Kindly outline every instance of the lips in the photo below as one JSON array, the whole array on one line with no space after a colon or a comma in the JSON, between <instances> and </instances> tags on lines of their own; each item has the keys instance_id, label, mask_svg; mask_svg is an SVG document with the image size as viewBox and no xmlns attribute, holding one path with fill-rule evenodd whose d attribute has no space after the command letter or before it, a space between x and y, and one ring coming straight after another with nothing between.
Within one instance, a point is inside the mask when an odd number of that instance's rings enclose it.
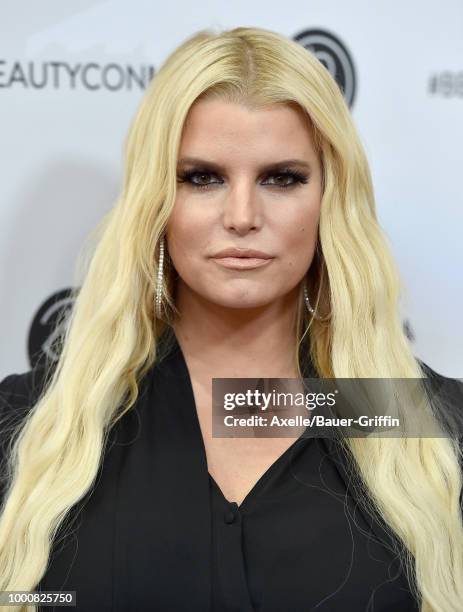
<instances>
[{"instance_id":1,"label":"lips","mask_svg":"<svg viewBox=\"0 0 463 612\"><path fill-rule=\"evenodd\" d=\"M234 270L249 270L272 264L273 258L262 259L245 257L222 257L220 258L214 258L213 261L218 265L222 267L227 268Z\"/></svg>"},{"instance_id":2,"label":"lips","mask_svg":"<svg viewBox=\"0 0 463 612\"><path fill-rule=\"evenodd\" d=\"M268 259L272 259L271 255L265 252L253 249L244 248L240 248L230 247L232 248L227 248L220 251L214 255L214 259L225 258L246 258L259 260Z\"/></svg>"}]
</instances>

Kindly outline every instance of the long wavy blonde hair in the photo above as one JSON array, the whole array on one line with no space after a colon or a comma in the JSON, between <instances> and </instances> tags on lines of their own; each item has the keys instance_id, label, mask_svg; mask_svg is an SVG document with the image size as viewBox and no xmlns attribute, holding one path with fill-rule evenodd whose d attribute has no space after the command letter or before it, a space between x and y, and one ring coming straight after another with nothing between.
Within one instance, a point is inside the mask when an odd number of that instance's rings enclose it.
<instances>
[{"instance_id":1,"label":"long wavy blonde hair","mask_svg":"<svg viewBox=\"0 0 463 612\"><path fill-rule=\"evenodd\" d=\"M150 84L136 114L127 138L124 184L119 200L98 226L90 255L76 266L75 304L60 342L60 355L39 397L14 435L8 458L9 478L0 516L0 590L34 590L45 573L54 538L68 513L93 487L110 429L136 402L140 380L159 358L159 338L176 312L173 296L173 269L165 277L162 296L167 309L163 320L155 318L154 301L159 244L175 202L177 157L184 121L193 102L211 95L259 109L271 104L297 104L309 117L324 172L317 263L311 266L310 282L315 308L330 315L324 320L312 319L299 300L297 334L300 341L310 326L310 356L320 377L385 378L424 378L424 373L414 356L401 324L398 305L400 281L390 250L377 221L371 177L364 150L339 87L321 63L300 45L270 30L241 27L219 33L204 30L189 38L169 56ZM367 489L371 508L379 513L404 546L407 574L423 611L458 612L463 608L463 530L459 501L462 484L458 443L451 436L428 438L345 438L353 469Z\"/></svg>"}]
</instances>

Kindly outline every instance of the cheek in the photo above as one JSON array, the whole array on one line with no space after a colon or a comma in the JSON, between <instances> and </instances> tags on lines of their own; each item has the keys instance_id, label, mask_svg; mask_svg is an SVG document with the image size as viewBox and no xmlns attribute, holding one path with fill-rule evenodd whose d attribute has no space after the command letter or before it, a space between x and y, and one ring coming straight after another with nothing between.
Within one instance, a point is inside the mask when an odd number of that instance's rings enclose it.
<instances>
[{"instance_id":1,"label":"cheek","mask_svg":"<svg viewBox=\"0 0 463 612\"><path fill-rule=\"evenodd\" d=\"M203 252L207 243L207 238L210 234L210 223L206 217L196 207L183 205L183 202L177 202L167 225L166 236L169 253L174 263L178 268L190 265L195 258Z\"/></svg>"},{"instance_id":2,"label":"cheek","mask_svg":"<svg viewBox=\"0 0 463 612\"><path fill-rule=\"evenodd\" d=\"M316 248L318 233L318 215L312 211L303 215L298 215L289 220L287 219L283 228L282 234L283 238L281 245L283 256L282 260L287 269L299 273L303 273L311 264Z\"/></svg>"}]
</instances>

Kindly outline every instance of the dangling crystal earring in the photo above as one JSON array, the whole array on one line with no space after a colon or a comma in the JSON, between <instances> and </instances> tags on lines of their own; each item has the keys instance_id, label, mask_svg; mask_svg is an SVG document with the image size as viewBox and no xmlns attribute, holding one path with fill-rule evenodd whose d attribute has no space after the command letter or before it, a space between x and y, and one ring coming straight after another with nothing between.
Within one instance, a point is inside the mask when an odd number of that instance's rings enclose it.
<instances>
[{"instance_id":1,"label":"dangling crystal earring","mask_svg":"<svg viewBox=\"0 0 463 612\"><path fill-rule=\"evenodd\" d=\"M321 316L320 318L316 313L315 309L311 306L308 295L307 286L305 281L304 283L304 289L303 287L304 293L304 300L308 311L309 311L313 318L320 320L321 320Z\"/></svg>"},{"instance_id":2,"label":"dangling crystal earring","mask_svg":"<svg viewBox=\"0 0 463 612\"><path fill-rule=\"evenodd\" d=\"M164 254L165 243L164 240L164 236L161 237L159 248L159 257L157 279L155 299L155 309L157 319L162 319L161 313L162 291L163 272Z\"/></svg>"}]
</instances>

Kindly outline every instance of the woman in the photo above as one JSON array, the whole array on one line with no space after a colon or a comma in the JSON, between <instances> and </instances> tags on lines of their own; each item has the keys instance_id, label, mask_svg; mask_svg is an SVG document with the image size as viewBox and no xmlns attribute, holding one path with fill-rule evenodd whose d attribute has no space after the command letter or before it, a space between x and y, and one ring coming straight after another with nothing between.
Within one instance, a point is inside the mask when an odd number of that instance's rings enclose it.
<instances>
[{"instance_id":1,"label":"woman","mask_svg":"<svg viewBox=\"0 0 463 612\"><path fill-rule=\"evenodd\" d=\"M123 195L106 219L81 284L56 366L6 378L1 384L4 415L18 437L7 451L9 472L0 522L0 587L4 590L76 590L78 610L257 610L266 611L409 610L457 612L463 606L463 532L459 498L462 486L458 438L447 436L415 438L345 438L339 442L319 437L219 438L212 436L212 379L243 377L421 378L429 375L458 416L462 403L461 383L443 378L416 360L402 328L398 311L399 277L376 217L370 173L358 135L338 87L324 67L301 46L277 34L257 28L238 28L218 34L201 32L186 41L166 60L144 97L128 137Z\"/></svg>"}]
</instances>

